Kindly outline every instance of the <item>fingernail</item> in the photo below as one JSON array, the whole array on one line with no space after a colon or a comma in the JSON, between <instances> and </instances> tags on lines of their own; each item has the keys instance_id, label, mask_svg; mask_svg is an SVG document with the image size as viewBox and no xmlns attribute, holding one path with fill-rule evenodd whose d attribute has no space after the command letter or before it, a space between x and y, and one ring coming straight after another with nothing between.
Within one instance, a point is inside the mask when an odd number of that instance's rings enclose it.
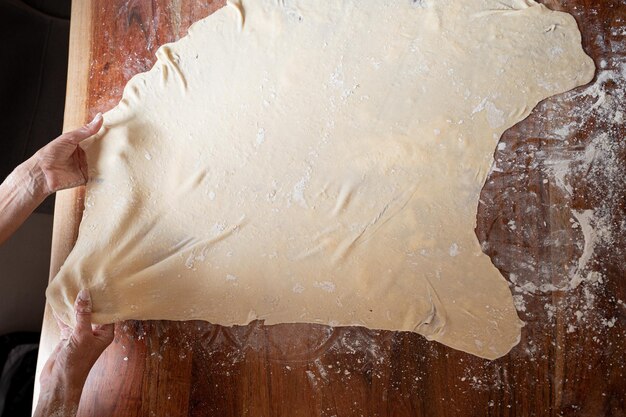
<instances>
[{"instance_id":1,"label":"fingernail","mask_svg":"<svg viewBox=\"0 0 626 417\"><path fill-rule=\"evenodd\" d=\"M83 289L78 293L78 297L79 301L86 301L86 302L90 301L90 293L88 289Z\"/></svg>"},{"instance_id":2,"label":"fingernail","mask_svg":"<svg viewBox=\"0 0 626 417\"><path fill-rule=\"evenodd\" d=\"M89 124L90 125L94 125L98 123L102 118L103 117L101 112L98 112L94 118Z\"/></svg>"},{"instance_id":3,"label":"fingernail","mask_svg":"<svg viewBox=\"0 0 626 417\"><path fill-rule=\"evenodd\" d=\"M77 302L76 309L78 312L85 313L91 313L91 301L90 294L88 289L82 289L78 294L77 298Z\"/></svg>"}]
</instances>

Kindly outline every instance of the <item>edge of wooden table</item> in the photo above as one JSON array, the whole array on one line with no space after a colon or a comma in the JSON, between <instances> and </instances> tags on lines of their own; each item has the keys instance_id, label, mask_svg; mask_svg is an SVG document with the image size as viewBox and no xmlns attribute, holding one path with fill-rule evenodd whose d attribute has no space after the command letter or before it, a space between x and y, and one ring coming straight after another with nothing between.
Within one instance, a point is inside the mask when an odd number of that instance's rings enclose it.
<instances>
[{"instance_id":1,"label":"edge of wooden table","mask_svg":"<svg viewBox=\"0 0 626 417\"><path fill-rule=\"evenodd\" d=\"M92 5L90 0L77 0L72 2L71 11L68 67L63 132L78 128L84 124L88 117L87 96L91 60L92 14ZM76 240L83 209L84 186L56 193L49 281L55 277L72 249ZM42 369L53 350L60 340L60 334L50 307L46 302L38 355L35 387L33 395L33 413L36 407L40 389L39 384L39 378Z\"/></svg>"}]
</instances>

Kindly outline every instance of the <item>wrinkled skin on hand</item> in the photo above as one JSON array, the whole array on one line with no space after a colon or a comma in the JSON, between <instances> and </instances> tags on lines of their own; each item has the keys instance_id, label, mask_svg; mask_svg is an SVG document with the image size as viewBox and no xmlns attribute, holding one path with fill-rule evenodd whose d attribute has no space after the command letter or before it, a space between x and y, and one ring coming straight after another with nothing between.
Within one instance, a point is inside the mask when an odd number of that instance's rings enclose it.
<instances>
[{"instance_id":1,"label":"wrinkled skin on hand","mask_svg":"<svg viewBox=\"0 0 626 417\"><path fill-rule=\"evenodd\" d=\"M54 415L72 416L76 414L82 392L83 387L91 369L104 350L112 343L114 336L114 325L91 325L92 305L89 290L82 290L78 295L75 304L76 327L72 329L60 322L62 339L53 352L42 370L40 381L42 389L35 416L40 417Z\"/></svg>"},{"instance_id":2,"label":"wrinkled skin on hand","mask_svg":"<svg viewBox=\"0 0 626 417\"><path fill-rule=\"evenodd\" d=\"M99 131L103 122L102 114L98 113L92 122L78 129L63 134L38 151L35 155L38 167L42 172L46 180L46 193L50 194L63 189L70 188L85 184L88 178L86 157L84 152L79 145L82 141L90 137Z\"/></svg>"}]
</instances>

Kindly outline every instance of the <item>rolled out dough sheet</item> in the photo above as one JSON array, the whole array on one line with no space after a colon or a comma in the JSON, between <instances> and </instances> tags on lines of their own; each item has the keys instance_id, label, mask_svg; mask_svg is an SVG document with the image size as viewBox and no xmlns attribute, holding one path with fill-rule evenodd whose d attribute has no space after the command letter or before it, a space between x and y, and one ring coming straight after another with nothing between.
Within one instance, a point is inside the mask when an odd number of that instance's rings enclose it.
<instances>
[{"instance_id":1,"label":"rolled out dough sheet","mask_svg":"<svg viewBox=\"0 0 626 417\"><path fill-rule=\"evenodd\" d=\"M72 324L72 305L79 288L91 289L96 323L135 319L204 320L223 325L245 324L261 318L266 324L300 322L417 332L431 340L486 358L499 358L519 342L521 325L507 283L483 252L474 232L479 193L490 168L495 147L503 131L526 117L540 100L591 81L594 63L583 51L576 21L568 14L552 11L531 0L340 0L249 0L233 3L193 25L185 39L160 47L154 68L130 80L119 105L105 114L105 127L85 146L90 169L84 213L76 246L47 291L50 304L62 319Z\"/></svg>"}]
</instances>

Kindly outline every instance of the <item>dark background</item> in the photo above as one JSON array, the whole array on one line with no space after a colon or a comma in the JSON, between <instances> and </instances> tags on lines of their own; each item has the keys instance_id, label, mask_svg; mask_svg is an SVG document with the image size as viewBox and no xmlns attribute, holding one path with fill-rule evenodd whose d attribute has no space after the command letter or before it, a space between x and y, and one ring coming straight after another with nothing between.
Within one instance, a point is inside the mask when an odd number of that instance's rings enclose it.
<instances>
[{"instance_id":1,"label":"dark background","mask_svg":"<svg viewBox=\"0 0 626 417\"><path fill-rule=\"evenodd\" d=\"M0 165L0 179L4 180L14 168L59 134L62 128L66 83L69 33L70 0L0 0ZM37 211L52 214L53 208L53 199L48 199Z\"/></svg>"},{"instance_id":2,"label":"dark background","mask_svg":"<svg viewBox=\"0 0 626 417\"><path fill-rule=\"evenodd\" d=\"M62 129L66 84L69 35L70 0L0 0L0 182L6 178L14 168L60 134ZM39 336L45 303L45 290L48 279L54 201L52 197L45 201L10 240L0 247L0 417L18 417L30 415Z\"/></svg>"}]
</instances>

